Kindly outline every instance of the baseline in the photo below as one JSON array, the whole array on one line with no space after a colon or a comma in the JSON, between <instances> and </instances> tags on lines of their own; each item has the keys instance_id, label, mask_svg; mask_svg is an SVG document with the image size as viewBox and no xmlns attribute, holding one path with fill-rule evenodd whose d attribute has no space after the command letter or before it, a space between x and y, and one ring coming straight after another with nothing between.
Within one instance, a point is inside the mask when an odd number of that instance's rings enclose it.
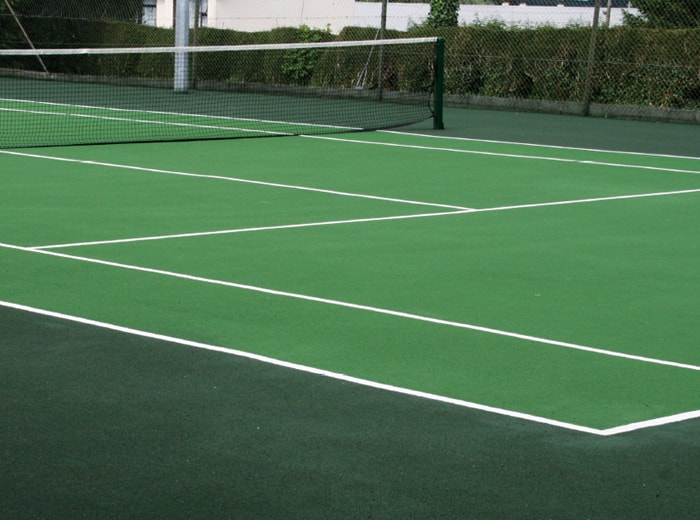
<instances>
[{"instance_id":1,"label":"baseline","mask_svg":"<svg viewBox=\"0 0 700 520\"><path fill-rule=\"evenodd\" d=\"M559 150L566 150L613 154L663 158L696 160L700 161L700 157L665 154L638 152L632 151L610 150L593 148L577 147L510 141L506 141L482 139L453 136L405 132L394 130L378 130L377 133L383 133L406 136L418 136L427 138L458 141L508 145Z\"/></svg>"},{"instance_id":2,"label":"baseline","mask_svg":"<svg viewBox=\"0 0 700 520\"><path fill-rule=\"evenodd\" d=\"M90 319L0 300L0 307L4 307L127 334L240 357L280 367L381 390L444 403L540 424L603 437L607 437L649 428L700 418L700 410L691 411L641 422L627 424L605 429L599 429L551 419L534 415L429 393L377 382L304 365L289 362L240 350L135 329Z\"/></svg>"},{"instance_id":3,"label":"baseline","mask_svg":"<svg viewBox=\"0 0 700 520\"><path fill-rule=\"evenodd\" d=\"M554 206L568 205L609 201L696 193L700 193L700 189L696 189L624 195L605 197L548 202L486 208L426 213L357 219L327 221L270 226L207 231L177 234L163 235L94 241L33 246L29 249L42 250L87 246L127 243L218 235L291 229L337 225L426 218L477 213L504 211Z\"/></svg>"}]
</instances>

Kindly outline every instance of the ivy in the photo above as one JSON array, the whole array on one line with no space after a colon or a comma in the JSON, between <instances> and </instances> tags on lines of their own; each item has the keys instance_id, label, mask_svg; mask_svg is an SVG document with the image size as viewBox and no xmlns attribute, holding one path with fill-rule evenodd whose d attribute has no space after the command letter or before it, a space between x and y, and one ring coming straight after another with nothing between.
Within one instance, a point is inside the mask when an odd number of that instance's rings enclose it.
<instances>
[{"instance_id":1,"label":"ivy","mask_svg":"<svg viewBox=\"0 0 700 520\"><path fill-rule=\"evenodd\" d=\"M431 9L427 21L427 25L434 28L441 27L454 27L458 25L458 14L460 2L459 0L431 0Z\"/></svg>"}]
</instances>

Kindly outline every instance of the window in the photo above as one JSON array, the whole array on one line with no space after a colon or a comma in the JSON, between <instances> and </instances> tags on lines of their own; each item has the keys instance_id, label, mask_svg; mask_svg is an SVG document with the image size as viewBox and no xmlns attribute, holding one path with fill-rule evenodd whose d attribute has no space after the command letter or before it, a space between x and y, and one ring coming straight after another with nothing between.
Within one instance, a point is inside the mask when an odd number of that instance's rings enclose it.
<instances>
[{"instance_id":1,"label":"window","mask_svg":"<svg viewBox=\"0 0 700 520\"><path fill-rule=\"evenodd\" d=\"M208 19L209 4L208 0L199 0L199 27L207 27Z\"/></svg>"},{"instance_id":2,"label":"window","mask_svg":"<svg viewBox=\"0 0 700 520\"><path fill-rule=\"evenodd\" d=\"M141 23L145 25L154 26L156 25L156 0L143 0L143 8L142 12Z\"/></svg>"}]
</instances>

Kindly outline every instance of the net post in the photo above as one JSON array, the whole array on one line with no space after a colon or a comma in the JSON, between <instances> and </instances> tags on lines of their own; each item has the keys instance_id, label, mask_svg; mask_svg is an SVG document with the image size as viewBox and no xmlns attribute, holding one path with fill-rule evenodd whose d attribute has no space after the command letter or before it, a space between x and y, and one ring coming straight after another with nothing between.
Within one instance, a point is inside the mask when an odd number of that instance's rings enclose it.
<instances>
[{"instance_id":1,"label":"net post","mask_svg":"<svg viewBox=\"0 0 700 520\"><path fill-rule=\"evenodd\" d=\"M441 130L444 129L443 114L443 102L444 80L444 65L445 41L443 37L438 37L436 41L435 61L434 65L435 77L433 107L433 128Z\"/></svg>"},{"instance_id":2,"label":"net post","mask_svg":"<svg viewBox=\"0 0 700 520\"><path fill-rule=\"evenodd\" d=\"M189 43L189 0L176 0L176 7L175 34L175 47L187 47ZM187 92L189 87L188 53L184 51L177 51L174 57L174 82L173 87L175 92Z\"/></svg>"}]
</instances>

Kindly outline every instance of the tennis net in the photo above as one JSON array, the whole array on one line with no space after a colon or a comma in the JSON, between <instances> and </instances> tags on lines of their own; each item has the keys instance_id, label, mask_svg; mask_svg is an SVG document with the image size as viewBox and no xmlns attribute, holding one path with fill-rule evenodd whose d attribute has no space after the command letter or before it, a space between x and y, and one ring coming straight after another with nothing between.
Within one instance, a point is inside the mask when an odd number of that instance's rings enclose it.
<instances>
[{"instance_id":1,"label":"tennis net","mask_svg":"<svg viewBox=\"0 0 700 520\"><path fill-rule=\"evenodd\" d=\"M203 47L163 47L95 49L0 49L0 148L131 142L164 141L333 133L394 127L433 118L437 127L441 126L441 41L438 37L409 39L289 44Z\"/></svg>"}]
</instances>

